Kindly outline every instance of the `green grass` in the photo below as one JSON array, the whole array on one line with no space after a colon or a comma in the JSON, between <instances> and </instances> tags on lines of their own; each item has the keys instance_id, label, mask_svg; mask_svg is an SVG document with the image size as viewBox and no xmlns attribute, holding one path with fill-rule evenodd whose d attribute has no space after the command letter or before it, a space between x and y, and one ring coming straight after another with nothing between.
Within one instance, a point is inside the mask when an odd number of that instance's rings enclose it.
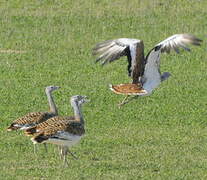
<instances>
[{"instance_id":1,"label":"green grass","mask_svg":"<svg viewBox=\"0 0 207 180\"><path fill-rule=\"evenodd\" d=\"M10 1L2 0L0 8L0 50L4 49L21 50L27 52L22 54L8 53L0 53L0 110L1 114L0 139L0 177L6 179L207 179L207 124L206 120L207 94L206 90L207 84L207 58L206 54L207 0L201 0L156 0L152 1L130 0L101 1L93 0L62 1L54 0L16 0ZM145 53L157 43L175 33L192 33L205 41L201 47L192 47L192 53L182 51L181 54L162 55L161 71L171 71L172 77L161 85L151 96L137 99L126 105L121 109L117 109L117 104L123 97L113 94L108 88L108 84L130 82L126 72L126 63L125 58L103 68L98 64L94 64L94 58L91 54L91 49L96 43L104 40L125 37L138 38L144 40L145 46ZM43 88L48 85L58 85L63 87L54 94L61 115L69 115L73 113L69 104L69 97L76 94L87 95L92 101L84 106L84 113L86 121L86 135L79 144L71 149L80 158L77 161L68 156L70 164L69 168L63 168L55 147L50 145L48 154L44 152L44 147L40 145L37 155L33 155L33 144L19 132L6 132L6 127L15 119L31 111L42 111L47 110L47 103Z\"/></svg>"}]
</instances>

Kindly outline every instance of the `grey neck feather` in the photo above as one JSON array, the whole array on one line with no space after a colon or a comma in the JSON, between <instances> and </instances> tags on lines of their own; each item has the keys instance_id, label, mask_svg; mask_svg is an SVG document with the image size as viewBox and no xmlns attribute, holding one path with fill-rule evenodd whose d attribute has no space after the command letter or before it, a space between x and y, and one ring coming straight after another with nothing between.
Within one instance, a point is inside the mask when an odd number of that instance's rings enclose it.
<instances>
[{"instance_id":1,"label":"grey neck feather","mask_svg":"<svg viewBox=\"0 0 207 180\"><path fill-rule=\"evenodd\" d=\"M58 113L54 100L50 91L46 91L46 94L47 96L50 109L50 113L51 112L55 114L59 114Z\"/></svg>"},{"instance_id":2,"label":"grey neck feather","mask_svg":"<svg viewBox=\"0 0 207 180\"><path fill-rule=\"evenodd\" d=\"M81 110L81 105L78 104L78 102L72 100L71 102L71 106L72 106L74 111L75 119L81 123L84 124L84 120Z\"/></svg>"}]
</instances>

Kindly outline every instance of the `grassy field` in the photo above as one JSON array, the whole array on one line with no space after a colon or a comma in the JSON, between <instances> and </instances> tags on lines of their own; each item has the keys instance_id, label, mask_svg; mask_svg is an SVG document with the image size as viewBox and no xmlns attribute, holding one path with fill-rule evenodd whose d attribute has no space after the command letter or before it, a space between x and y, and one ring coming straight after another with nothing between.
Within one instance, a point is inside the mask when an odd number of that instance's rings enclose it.
<instances>
[{"instance_id":1,"label":"grassy field","mask_svg":"<svg viewBox=\"0 0 207 180\"><path fill-rule=\"evenodd\" d=\"M75 1L69 0L16 0L10 1L2 0L0 4L0 103L1 120L0 133L0 179L113 179L207 179L207 94L206 90L207 84L207 45L206 41L207 35L207 0L152 0L130 0L110 0L79 0ZM124 97L113 94L108 88L108 84L125 83L132 81L127 77L125 58L103 68L99 64L95 64L91 52L92 47L98 42L109 39L124 37L138 38L144 40L145 46L145 53L157 43L175 33L191 33L204 40L202 47L192 47L192 53L183 51L179 54L162 55L161 71L171 71L172 77L161 85L151 96L136 99L119 110L116 104ZM75 161L70 155L68 158L71 165L67 168L63 168L57 153L57 148L50 144L48 154L45 153L43 146L39 146L38 153L34 155L32 142L20 132L6 132L7 126L15 119L29 112L36 111L45 111L48 107L44 89L47 85L57 85L63 87L54 94L60 115L69 115L73 113L69 103L70 96L77 94L86 95L90 98L91 102L85 105L83 109L86 121L86 135L79 144L71 149L80 159Z\"/></svg>"}]
</instances>

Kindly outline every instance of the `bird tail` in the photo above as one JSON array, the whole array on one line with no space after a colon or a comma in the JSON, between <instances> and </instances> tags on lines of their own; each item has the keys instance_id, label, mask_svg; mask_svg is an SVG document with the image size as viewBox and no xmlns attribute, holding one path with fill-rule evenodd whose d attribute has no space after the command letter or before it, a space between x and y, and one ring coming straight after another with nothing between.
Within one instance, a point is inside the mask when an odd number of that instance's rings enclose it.
<instances>
[{"instance_id":1,"label":"bird tail","mask_svg":"<svg viewBox=\"0 0 207 180\"><path fill-rule=\"evenodd\" d=\"M17 124L13 123L7 128L7 131L12 131L20 129L22 127L15 125Z\"/></svg>"}]
</instances>

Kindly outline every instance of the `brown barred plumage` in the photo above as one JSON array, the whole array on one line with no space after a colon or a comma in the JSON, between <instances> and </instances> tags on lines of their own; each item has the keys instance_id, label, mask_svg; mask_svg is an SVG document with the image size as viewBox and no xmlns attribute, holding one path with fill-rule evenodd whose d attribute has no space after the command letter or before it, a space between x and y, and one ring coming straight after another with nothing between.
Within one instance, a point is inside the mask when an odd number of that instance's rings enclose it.
<instances>
[{"instance_id":1,"label":"brown barred plumage","mask_svg":"<svg viewBox=\"0 0 207 180\"><path fill-rule=\"evenodd\" d=\"M12 123L7 129L9 131L16 130L21 128L26 124L28 124L28 126L33 126L39 123L43 122L52 117L56 116L56 114L48 112L31 112L24 116L20 118L19 118Z\"/></svg>"},{"instance_id":2,"label":"brown barred plumage","mask_svg":"<svg viewBox=\"0 0 207 180\"><path fill-rule=\"evenodd\" d=\"M85 132L84 125L79 122L78 122L75 120L68 120L64 118L60 117L59 120L57 117L56 119L56 123L53 123L49 124L46 126L38 129L38 132L35 133L33 137L34 140L39 138L40 136L41 138L42 139L47 140L49 138L54 136L60 131L62 131L70 133L74 135L82 136ZM41 143L40 141L39 143Z\"/></svg>"},{"instance_id":3,"label":"brown barred plumage","mask_svg":"<svg viewBox=\"0 0 207 180\"><path fill-rule=\"evenodd\" d=\"M25 134L28 136L32 135L34 136L39 132L45 128L50 127L48 126L52 127L53 125L54 124L64 119L65 120L75 120L75 117L74 116L64 117L57 116L52 118L51 118L46 121L43 122L33 127L29 128L25 130Z\"/></svg>"},{"instance_id":4,"label":"brown barred plumage","mask_svg":"<svg viewBox=\"0 0 207 180\"><path fill-rule=\"evenodd\" d=\"M45 91L47 96L50 109L49 112L31 112L22 117L21 117L14 121L13 122L7 129L9 131L16 130L20 129L21 130L31 127L43 122L52 117L56 116L58 113L57 109L52 96L51 94L52 92L53 91L60 88L59 86L49 86L45 88Z\"/></svg>"}]
</instances>

